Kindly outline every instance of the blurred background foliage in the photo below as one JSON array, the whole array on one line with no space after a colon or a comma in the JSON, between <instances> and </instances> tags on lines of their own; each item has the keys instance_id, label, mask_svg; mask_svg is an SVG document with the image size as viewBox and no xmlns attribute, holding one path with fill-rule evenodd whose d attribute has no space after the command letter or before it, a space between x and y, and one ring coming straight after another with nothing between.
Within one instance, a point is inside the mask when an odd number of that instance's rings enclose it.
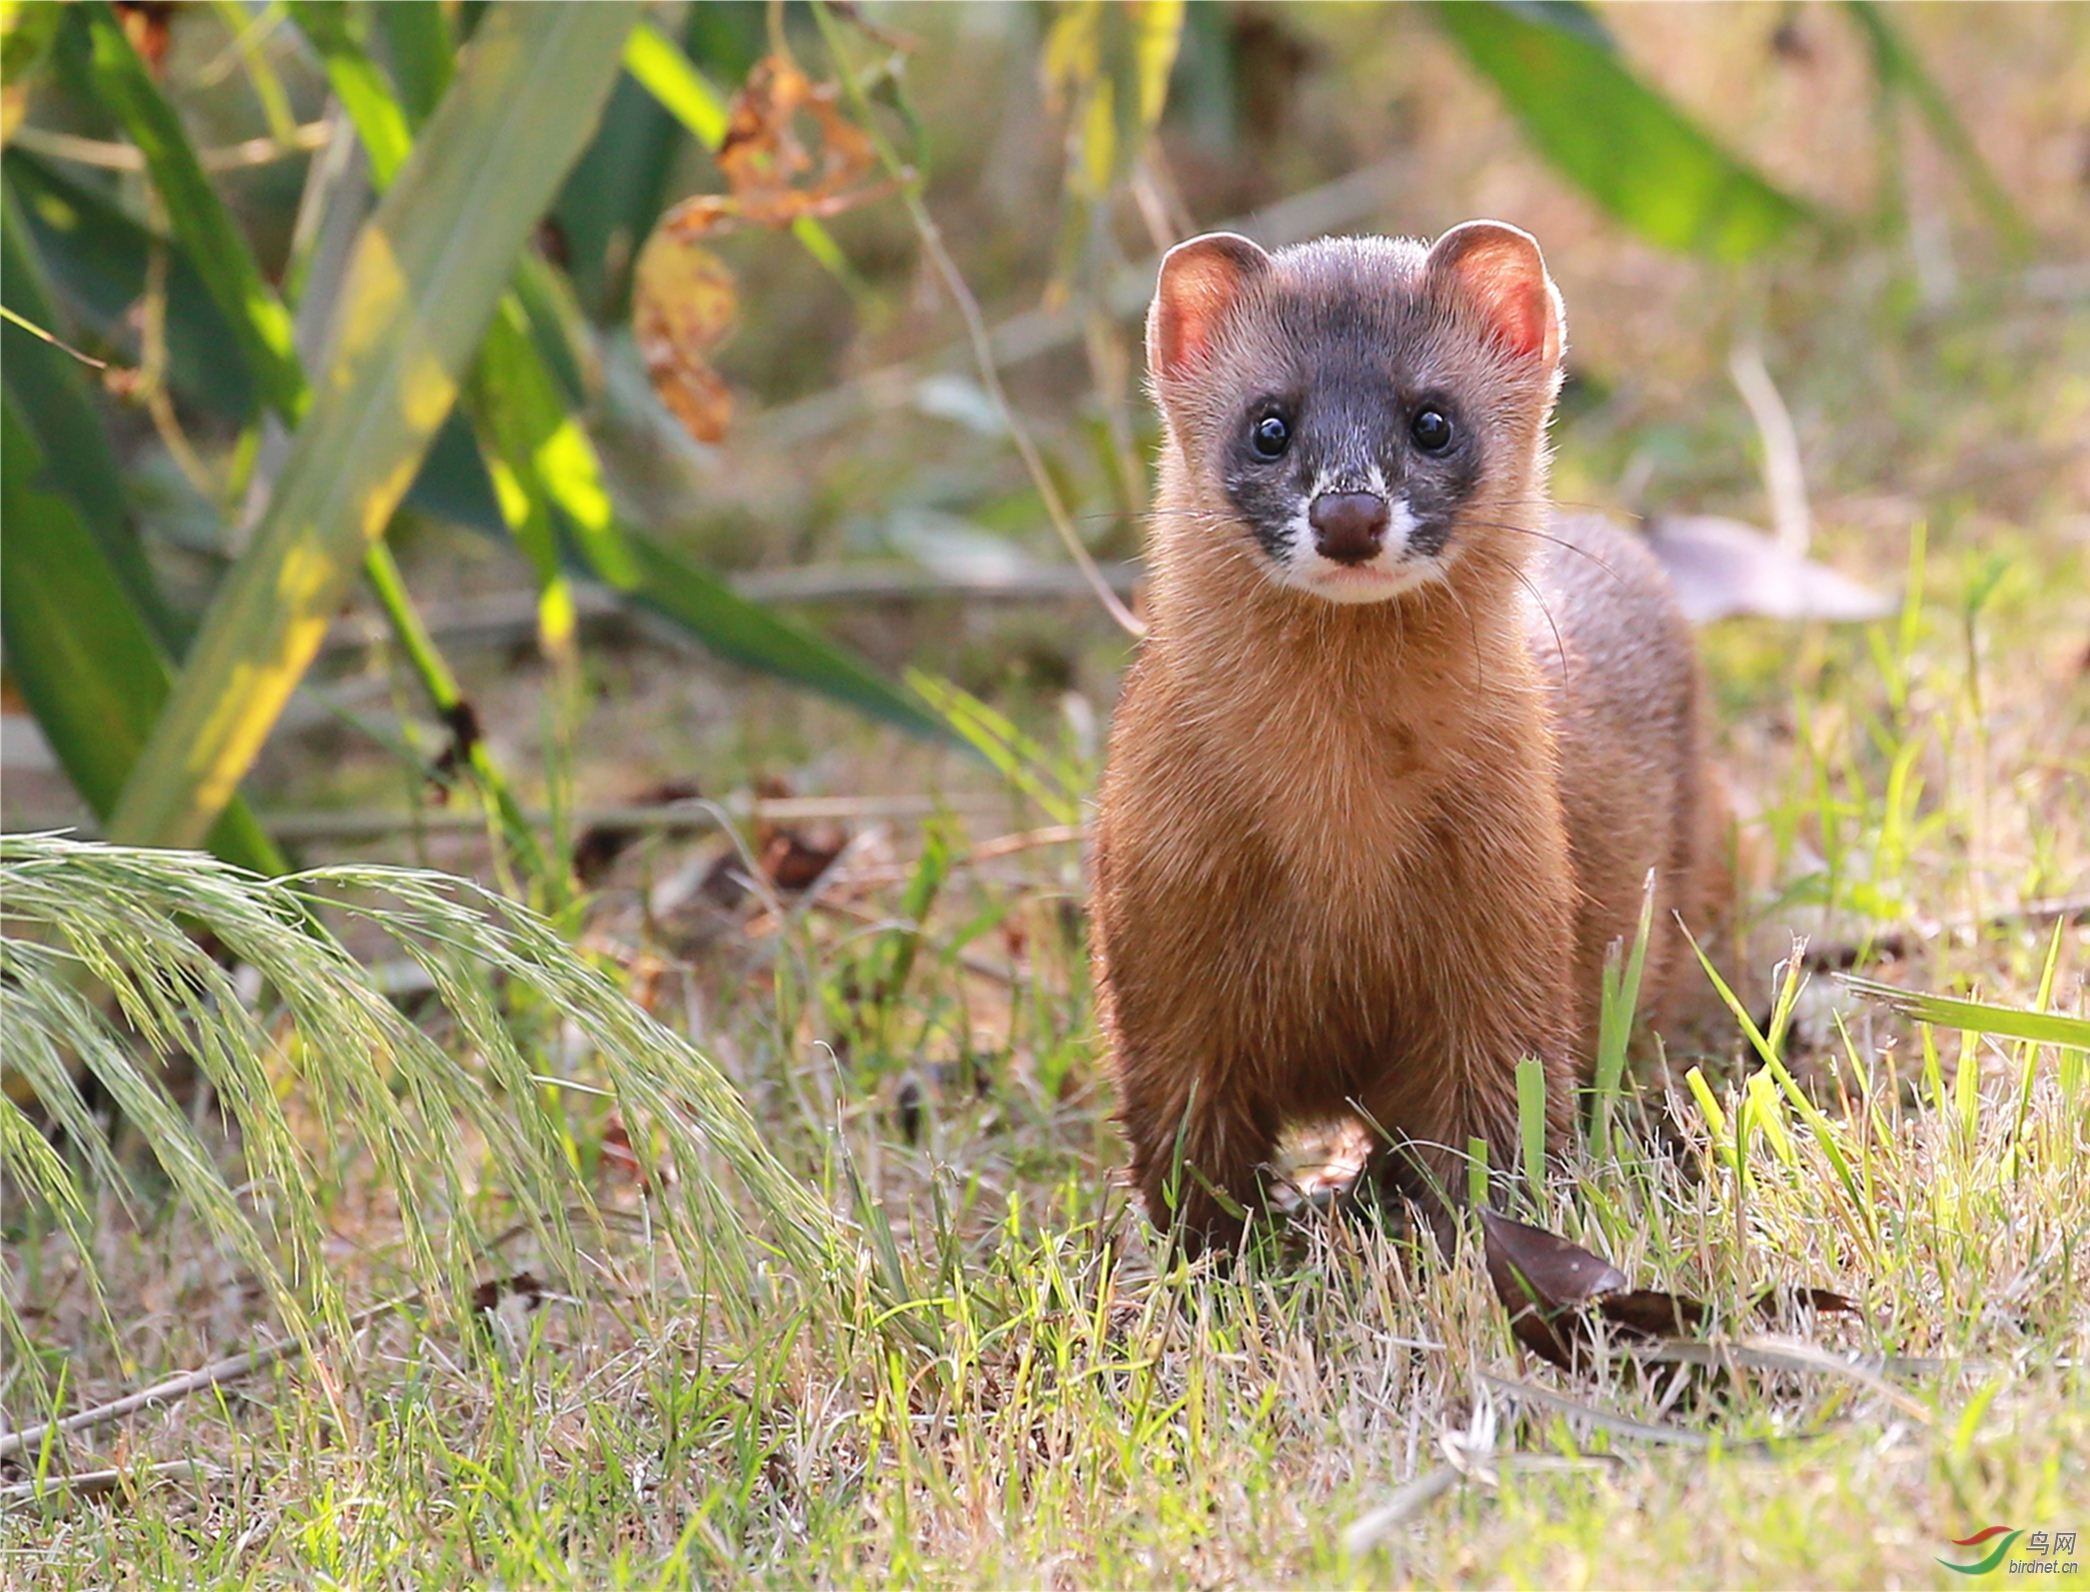
<instances>
[{"instance_id":1,"label":"blurred background foliage","mask_svg":"<svg viewBox=\"0 0 2090 1592\"><path fill-rule=\"evenodd\" d=\"M274 872L299 837L259 819L238 793L285 724L301 731L306 802L480 810L510 882L555 906L571 895L574 803L631 796L649 776L718 791L781 763L803 771L851 733L751 684L767 677L916 739L872 765L869 783L958 743L1000 762L1017 731L974 696L1023 676L1051 702L1082 667L1065 622L1131 592L1153 425L1139 394L1138 322L1156 253L1182 234L1235 217L1273 244L1336 229L1440 230L1445 149L1499 159L1504 125L1523 143L1510 178L1465 183L1469 210L1505 210L1546 237L1607 235L1626 276L1650 280L1649 247L1694 263L1658 295L1673 316L1727 305L1705 345L1755 344L1789 264L1901 252L1909 294L1935 308L1963 291L1967 263L1998 284L2029 268L2039 241L1899 14L1868 3L1730 13L1720 25L1768 60L1745 105L1664 62L1677 15L1546 2L1337 9L1097 0L1002 6L340 3L9 4L5 14L5 646L8 685L100 830L122 840L193 845ZM696 646L748 673L713 674L729 727L700 749L667 716L599 735L598 701L632 693L631 637ZM1689 424L1670 422L1621 442L1615 507L1692 499ZM1755 115L1790 115L1815 95L1863 100L1874 132L1864 160L1748 137ZM1051 729L1078 764L1096 736L1082 698ZM1601 410L1602 373L1578 379L1569 407ZM1612 308L1570 292L1572 326ZM1033 617L973 619L1015 596ZM1949 217L1979 223L1971 262Z\"/></svg>"}]
</instances>

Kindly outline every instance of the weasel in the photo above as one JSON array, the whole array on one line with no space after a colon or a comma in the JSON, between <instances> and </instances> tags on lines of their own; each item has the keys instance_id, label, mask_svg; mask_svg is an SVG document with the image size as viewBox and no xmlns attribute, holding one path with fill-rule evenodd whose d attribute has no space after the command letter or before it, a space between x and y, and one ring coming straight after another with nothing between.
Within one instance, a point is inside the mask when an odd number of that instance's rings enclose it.
<instances>
[{"instance_id":1,"label":"weasel","mask_svg":"<svg viewBox=\"0 0 2090 1592\"><path fill-rule=\"evenodd\" d=\"M1165 426L1150 533L1149 627L1116 708L1101 791L1092 902L1099 1011L1136 1185L1153 1220L1198 1244L1236 1239L1284 1126L1354 1115L1389 1138L1375 1173L1442 1216L1466 1189L1469 1140L1482 1140L1497 1174L1519 1161L1517 1063L1534 1056L1545 1070L1549 1149L1565 1147L1595 1036L1606 948L1635 932L1649 872L1656 894L1640 1009L1664 1020L1694 959L1675 918L1700 931L1726 891L1725 797L1707 754L1705 714L1691 636L1659 566L1635 538L1600 520L1549 513L1545 431L1561 380L1564 311L1534 238L1511 225L1476 220L1436 241L1330 238L1272 253L1235 234L1199 236L1166 255L1147 326L1148 374Z\"/></svg>"}]
</instances>

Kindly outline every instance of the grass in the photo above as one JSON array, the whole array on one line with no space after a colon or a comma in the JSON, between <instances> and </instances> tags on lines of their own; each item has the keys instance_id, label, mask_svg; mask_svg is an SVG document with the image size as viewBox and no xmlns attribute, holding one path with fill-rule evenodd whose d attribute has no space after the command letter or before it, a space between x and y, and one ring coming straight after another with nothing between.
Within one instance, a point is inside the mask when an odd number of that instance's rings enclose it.
<instances>
[{"instance_id":1,"label":"grass","mask_svg":"<svg viewBox=\"0 0 2090 1592\"><path fill-rule=\"evenodd\" d=\"M2090 1091L2068 1051L1922 1030L1794 979L1770 1029L1680 1099L1684 1152L1650 1150L1640 1101L1617 1102L1611 1162L1550 1186L1543 1218L1650 1286L1673 1286L1735 1309L1774 1283L1836 1287L1863 1302L1864 1323L1812 1329L1849 1362L1742 1374L1720 1395L1678 1398L1628 1361L1573 1378L1519 1355L1472 1253L1437 1265L1365 1219L1318 1229L1234 1268L1171 1262L1124 1204L1087 1034L1087 994L1050 847L1016 870L947 838L863 888L870 925L789 907L704 990L641 1013L513 912L367 868L299 882L298 906L346 899L390 936L446 939L482 977L405 1025L386 1006L306 1004L304 1056L274 995L234 1023L283 1100L284 1154L332 1154L309 1213L328 1285L285 1283L291 1298L431 1292L349 1336L315 1326L316 1354L46 1452L36 1472L193 1459L209 1471L100 1498L17 1503L0 1522L0 1572L15 1584L311 1581L670 1584L695 1579L1086 1583L1930 1584L1950 1538L1993 1523L2076 1530L2090 1437L2083 1212L2090 1209ZM1815 710L1768 828L1817 839L1823 911L1858 891L1925 905L1999 859L1954 851L1940 833L1976 822L1966 793L2016 777L1996 716L1984 775L1949 750L1974 742L1970 693L1955 688L1950 565L1934 552L1914 622L1813 641L1794 692ZM19 1233L10 1301L31 1344L5 1374L11 1417L80 1404L261 1337L249 1263L203 1201L142 1199L140 1217L94 1209L84 1262L32 1217ZM523 1116L564 1136L563 1159L487 1152L499 1109L498 1029L578 1085L662 1110L706 1063L671 1033L700 1009L718 1069L746 1095L763 1148L853 1224L839 1243L737 1269L705 1259L739 1220L651 1197L603 1149L612 1099L569 1089ZM107 955L123 912L149 924L135 959L174 944L174 913L245 930L271 989L363 990L368 976L335 945L284 931L219 868L188 884L172 861L8 843L10 916L52 918ZM393 1175L315 1104L345 1042L344 1009L391 1038L382 1069L425 1133L454 1094L480 1113L450 1165L477 1192L425 1200L486 1232L502 1217L598 1201L611 1218L431 1262L400 1241ZM2031 1001L2081 988L2082 928L1992 927L1920 941L1896 980ZM530 1270L556 1279L550 1298L472 1309L467 1288ZM704 1176L702 1150L631 1131L646 1163ZM969 974L960 953L1022 936L1007 982ZM1450 1469L1445 1490L1390 1526L1372 1518L1406 1486ZM2081 856L2080 807L2048 816L2038 852ZM1891 877L1858 853L1897 822L1916 830ZM2039 721L2073 759L2086 744L2081 713ZM560 1034L576 998L604 1009L582 1044ZM923 1123L910 1144L897 1102L911 1088ZM1920 798L1895 794L1900 766L1923 772ZM90 1270L110 1301L99 1329Z\"/></svg>"},{"instance_id":2,"label":"grass","mask_svg":"<svg viewBox=\"0 0 2090 1592\"><path fill-rule=\"evenodd\" d=\"M1754 323L1803 430L1822 557L1907 594L1895 620L1851 630L1730 623L1703 636L1727 763L1745 797L1765 911L1753 972L1785 993L1773 1025L1676 1065L1671 1098L1609 1100L1607 1148L1549 1182L1537 1218L1656 1286L1740 1310L1771 1285L1822 1285L1860 1300L1861 1322L1733 1323L1760 1358L1710 1393L1624 1360L1572 1377L1519 1352L1473 1252L1436 1263L1366 1219L1327 1225L1233 1267L1175 1262L1127 1206L1093 1041L1074 845L985 843L1077 820L1095 768L1083 704L1106 701L1123 650L1094 617L863 625L859 645L962 680L944 702L999 774L901 748L639 647L590 654L590 700L500 656L466 683L506 752L541 724L560 809L651 775L702 771L707 791L782 766L827 789L1007 790L1007 821L864 830L818 898L757 899L713 921L656 890L710 853L663 839L638 845L554 931L474 890L359 866L256 892L221 871L71 852L37 897L7 844L8 935L185 969L159 989L169 1039L218 1038L211 1096L97 1028L106 1083L163 1081L158 1159L121 1140L98 1171L83 1118L61 1163L3 1114L8 1198L0 1410L16 1428L297 1331L313 1352L44 1448L0 1478L0 1583L12 1586L915 1581L942 1584L1942 1585L1951 1540L1989 1525L2090 1533L2090 1063L2057 1044L1923 1027L1917 1015L1994 1022L1977 1005L1892 1007L1850 994L1824 970L1773 978L1792 931L1850 952L1859 972L1952 1000L2081 1015L2090 930L1996 917L2090 881L2090 565L2082 514L2090 324L2079 303L1968 287L1947 310L1912 305L1897 244L1865 244L1745 286L1628 252L1501 153L1490 105L1434 83L1414 183L1532 219L1570 296L1583 386L1561 428L1560 494L1757 512L1750 425L1720 371L1726 328ZM955 446L932 420L882 412L852 436L778 459L750 440L717 511L830 531L950 500L996 531L1038 519L999 438ZM268 771L279 799L392 800L421 773L355 740L285 748ZM1651 12L1686 48L1650 52L1692 103L1729 115L1724 27ZM1783 104L1775 83L1732 115L1798 115L1826 152L1782 182L1861 168L1872 123ZM7 1052L18 1066L32 997L98 1023L34 950L9 952ZM264 977L228 980L180 929L217 916ZM2038 39L2027 25L1947 64L2002 73ZM2072 110L1989 94L2006 132ZM56 1478L111 1466L138 1480L82 1497ZM1081 444L1039 427L1056 467L1081 478ZM1681 1147L1650 1148L1665 1112ZM145 1466L200 1466L147 1486Z\"/></svg>"}]
</instances>

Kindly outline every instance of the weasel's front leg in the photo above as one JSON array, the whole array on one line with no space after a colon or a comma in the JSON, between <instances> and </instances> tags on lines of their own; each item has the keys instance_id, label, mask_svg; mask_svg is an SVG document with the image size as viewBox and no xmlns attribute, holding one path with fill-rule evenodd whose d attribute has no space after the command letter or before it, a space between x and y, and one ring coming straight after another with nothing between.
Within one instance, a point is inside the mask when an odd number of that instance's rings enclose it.
<instances>
[{"instance_id":1,"label":"weasel's front leg","mask_svg":"<svg viewBox=\"0 0 2090 1592\"><path fill-rule=\"evenodd\" d=\"M1416 1200L1445 1228L1446 1208L1467 1205L1473 1141L1485 1145L1490 1181L1499 1186L1520 1175L1523 1151L1517 1077L1520 1062L1532 1056L1542 1063L1546 1086L1546 1145L1549 1156L1565 1151L1575 1132L1578 1074L1570 1036L1575 1032L1572 989L1565 977L1538 977L1495 984L1470 1003L1445 1002L1400 1059L1359 1101L1371 1124L1392 1138L1374 1158L1373 1170L1381 1187Z\"/></svg>"},{"instance_id":2,"label":"weasel's front leg","mask_svg":"<svg viewBox=\"0 0 2090 1592\"><path fill-rule=\"evenodd\" d=\"M1193 1254L1207 1245L1230 1246L1241 1238L1248 1214L1262 1206L1264 1171L1275 1151L1278 1125L1272 1112L1252 1091L1228 1082L1214 1070L1120 1051L1117 1068L1120 1099L1119 1118L1132 1148L1132 1176L1152 1223L1164 1229L1173 1225Z\"/></svg>"}]
</instances>

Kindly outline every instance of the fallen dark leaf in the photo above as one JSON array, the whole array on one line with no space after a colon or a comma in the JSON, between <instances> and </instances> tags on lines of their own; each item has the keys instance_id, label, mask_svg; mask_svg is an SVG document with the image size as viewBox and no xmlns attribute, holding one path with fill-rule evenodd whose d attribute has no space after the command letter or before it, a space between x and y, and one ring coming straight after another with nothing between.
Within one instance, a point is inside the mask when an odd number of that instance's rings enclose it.
<instances>
[{"instance_id":1,"label":"fallen dark leaf","mask_svg":"<svg viewBox=\"0 0 2090 1592\"><path fill-rule=\"evenodd\" d=\"M716 858L698 886L697 895L713 906L729 911L738 907L748 894L747 876L738 850L729 849Z\"/></svg>"},{"instance_id":2,"label":"fallen dark leaf","mask_svg":"<svg viewBox=\"0 0 2090 1592\"><path fill-rule=\"evenodd\" d=\"M1862 1316L1863 1311L1859 1304L1847 1296L1831 1290L1808 1286L1782 1286L1768 1289L1757 1298L1752 1308L1759 1314L1773 1321L1805 1310L1820 1315Z\"/></svg>"},{"instance_id":3,"label":"fallen dark leaf","mask_svg":"<svg viewBox=\"0 0 2090 1592\"><path fill-rule=\"evenodd\" d=\"M482 740L482 730L476 710L468 699L460 698L439 714L451 738L435 763L435 773L445 782L452 780L463 769Z\"/></svg>"},{"instance_id":4,"label":"fallen dark leaf","mask_svg":"<svg viewBox=\"0 0 2090 1592\"><path fill-rule=\"evenodd\" d=\"M902 1136L906 1143L913 1145L919 1143L923 1122L923 1102L924 1092L918 1079L909 1076L902 1079L895 1095L895 1110Z\"/></svg>"},{"instance_id":5,"label":"fallen dark leaf","mask_svg":"<svg viewBox=\"0 0 2090 1592\"><path fill-rule=\"evenodd\" d=\"M811 839L794 829L784 828L772 833L759 856L765 878L783 893L799 893L811 887L837 858L846 845L848 837L838 829L822 830Z\"/></svg>"},{"instance_id":6,"label":"fallen dark leaf","mask_svg":"<svg viewBox=\"0 0 2090 1592\"><path fill-rule=\"evenodd\" d=\"M603 1129L600 1147L601 1161L605 1172L613 1174L634 1185L645 1188L654 1188L674 1180L672 1168L665 1169L641 1157L632 1142L628 1127L621 1112L612 1112Z\"/></svg>"},{"instance_id":7,"label":"fallen dark leaf","mask_svg":"<svg viewBox=\"0 0 2090 1592\"><path fill-rule=\"evenodd\" d=\"M1513 1333L1528 1349L1560 1367L1572 1369L1580 1358L1590 1333L1585 1309L1601 1296L1626 1290L1629 1279L1607 1260L1550 1232L1511 1220L1483 1207L1478 1213L1482 1224L1487 1271L1499 1299L1510 1314Z\"/></svg>"},{"instance_id":8,"label":"fallen dark leaf","mask_svg":"<svg viewBox=\"0 0 2090 1592\"><path fill-rule=\"evenodd\" d=\"M847 844L847 835L838 829L817 831L812 838L786 826L760 826L757 831L757 865L761 878L780 894L796 895L811 887L826 872ZM699 886L699 894L714 905L729 910L738 907L748 893L749 879L745 863L738 849L728 849L715 860Z\"/></svg>"},{"instance_id":9,"label":"fallen dark leaf","mask_svg":"<svg viewBox=\"0 0 2090 1592\"><path fill-rule=\"evenodd\" d=\"M1487 1269L1498 1298L1510 1314L1512 1331L1525 1348L1565 1370L1582 1369L1596 1347L1600 1322L1610 1336L1645 1342L1678 1341L1705 1333L1716 1321L1716 1311L1704 1301L1668 1291L1630 1288L1628 1278L1607 1260L1550 1232L1513 1221L1483 1207L1478 1213L1482 1224ZM1754 1302L1753 1310L1774 1319L1804 1309L1817 1313L1856 1316L1862 1313L1856 1301L1828 1289L1783 1285L1766 1291Z\"/></svg>"},{"instance_id":10,"label":"fallen dark leaf","mask_svg":"<svg viewBox=\"0 0 2090 1592\"><path fill-rule=\"evenodd\" d=\"M1652 1339L1681 1336L1703 1331L1712 1319L1712 1310L1703 1301L1661 1290L1634 1289L1606 1295L1592 1302L1599 1316L1624 1336Z\"/></svg>"}]
</instances>

